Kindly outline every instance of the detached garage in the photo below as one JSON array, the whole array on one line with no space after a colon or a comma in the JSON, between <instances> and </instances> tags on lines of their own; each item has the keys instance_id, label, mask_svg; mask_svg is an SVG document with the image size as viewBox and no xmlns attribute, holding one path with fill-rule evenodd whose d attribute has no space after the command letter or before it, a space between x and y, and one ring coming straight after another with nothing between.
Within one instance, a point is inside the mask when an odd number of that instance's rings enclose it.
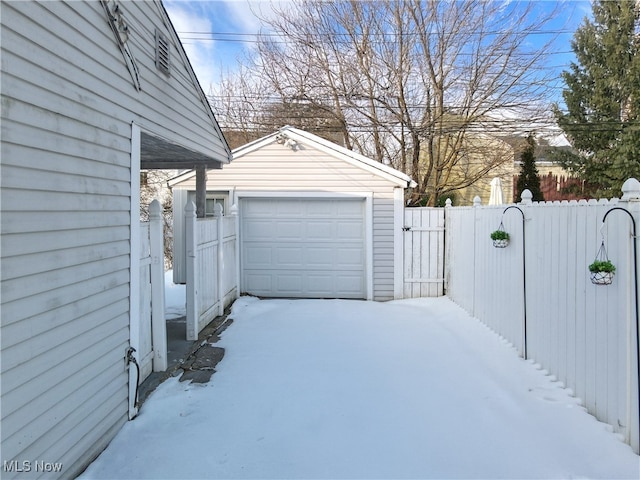
<instances>
[{"instance_id":1,"label":"detached garage","mask_svg":"<svg viewBox=\"0 0 640 480\"><path fill-rule=\"evenodd\" d=\"M240 214L240 272L241 292L264 297L309 298L344 298L386 300L402 297L402 229L404 189L412 185L411 179L402 173L314 135L291 127L284 127L277 132L234 150L232 163L207 177L206 215L213 215L215 204L221 204L226 213L235 204ZM168 182L173 189L174 221L174 283L185 283L184 218L181 214L188 201L195 201L195 172L188 172Z\"/></svg>"}]
</instances>

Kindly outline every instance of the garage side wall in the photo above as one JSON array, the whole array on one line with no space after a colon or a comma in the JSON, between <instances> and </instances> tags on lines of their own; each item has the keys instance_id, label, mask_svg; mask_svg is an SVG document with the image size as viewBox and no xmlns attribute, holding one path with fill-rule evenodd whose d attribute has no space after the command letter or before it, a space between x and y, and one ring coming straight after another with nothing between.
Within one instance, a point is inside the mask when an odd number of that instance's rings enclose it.
<instances>
[{"instance_id":1,"label":"garage side wall","mask_svg":"<svg viewBox=\"0 0 640 480\"><path fill-rule=\"evenodd\" d=\"M372 249L373 265L373 299L379 301L394 299L394 270L396 263L394 257L394 191L398 184L382 176L350 163L343 158L329 155L311 145L299 143L295 151L274 142L242 156L236 156L229 165L208 175L207 191L224 192L235 190L235 198L241 197L248 192L264 192L274 196L279 192L290 197L292 192L304 192L307 197L313 192L317 192L319 196L331 193L352 194L372 197L372 245L366 246ZM184 209L187 196L179 191L195 190L195 176L174 186L174 210L176 218ZM174 268L180 271L183 252L177 251L180 244L179 239L174 248ZM175 229L173 234L177 236L181 230Z\"/></svg>"}]
</instances>

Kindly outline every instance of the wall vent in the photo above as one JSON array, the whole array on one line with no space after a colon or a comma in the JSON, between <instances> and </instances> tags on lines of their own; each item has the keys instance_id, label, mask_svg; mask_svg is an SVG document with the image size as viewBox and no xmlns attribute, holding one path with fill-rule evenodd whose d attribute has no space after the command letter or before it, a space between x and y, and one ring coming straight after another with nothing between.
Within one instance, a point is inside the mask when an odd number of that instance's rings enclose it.
<instances>
[{"instance_id":1,"label":"wall vent","mask_svg":"<svg viewBox=\"0 0 640 480\"><path fill-rule=\"evenodd\" d=\"M156 53L156 57L155 62L158 69L167 75L171 74L170 73L170 44L166 36L164 35L156 29L155 33Z\"/></svg>"}]
</instances>

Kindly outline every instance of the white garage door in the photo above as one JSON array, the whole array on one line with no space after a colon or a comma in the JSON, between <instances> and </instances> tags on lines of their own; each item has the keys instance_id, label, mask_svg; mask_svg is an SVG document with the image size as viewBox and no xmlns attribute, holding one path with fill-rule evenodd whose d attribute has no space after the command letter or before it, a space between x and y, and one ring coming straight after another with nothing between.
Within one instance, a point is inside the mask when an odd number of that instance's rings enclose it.
<instances>
[{"instance_id":1,"label":"white garage door","mask_svg":"<svg viewBox=\"0 0 640 480\"><path fill-rule=\"evenodd\" d=\"M242 291L253 295L273 297L324 298L366 298L365 265L365 226L364 221L365 203L363 199L275 199L251 198L241 200L242 246Z\"/></svg>"}]
</instances>

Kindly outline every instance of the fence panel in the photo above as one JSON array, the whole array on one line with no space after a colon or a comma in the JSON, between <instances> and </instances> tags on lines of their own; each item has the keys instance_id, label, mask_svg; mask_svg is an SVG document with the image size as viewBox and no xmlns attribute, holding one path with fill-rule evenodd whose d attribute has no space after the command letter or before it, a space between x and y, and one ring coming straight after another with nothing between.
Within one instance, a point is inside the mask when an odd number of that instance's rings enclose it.
<instances>
[{"instance_id":1,"label":"fence panel","mask_svg":"<svg viewBox=\"0 0 640 480\"><path fill-rule=\"evenodd\" d=\"M222 256L223 261L222 270L223 273L221 281L221 295L223 303L223 308L227 308L237 296L238 277L235 262L237 255L237 229L238 219L237 215L223 217L223 227Z\"/></svg>"},{"instance_id":2,"label":"fence panel","mask_svg":"<svg viewBox=\"0 0 640 480\"><path fill-rule=\"evenodd\" d=\"M495 207L450 207L446 209L446 264L447 295L512 343L522 355L532 359L554 375L582 399L586 408L600 420L610 424L638 451L638 378L636 354L636 339L633 242L630 233L631 222L626 214L611 215L602 229L605 212L621 205L632 212L636 219L640 218L640 203L607 201L518 204L517 208ZM595 286L589 280L588 265L593 261L601 241L601 230L611 259L618 269L611 286ZM510 245L506 248L494 248L489 237L502 221L510 236Z\"/></svg>"},{"instance_id":3,"label":"fence panel","mask_svg":"<svg viewBox=\"0 0 640 480\"><path fill-rule=\"evenodd\" d=\"M406 208L404 214L404 264L403 268L404 274L404 287L403 292L404 298L431 297L442 296L444 292L444 208L425 208Z\"/></svg>"},{"instance_id":4,"label":"fence panel","mask_svg":"<svg viewBox=\"0 0 640 480\"><path fill-rule=\"evenodd\" d=\"M217 316L222 315L225 309L238 295L237 272L237 219L235 215L224 217L221 207L216 211L216 217L196 219L194 203L189 201L185 209L186 279L187 340L196 340L200 331Z\"/></svg>"},{"instance_id":5,"label":"fence panel","mask_svg":"<svg viewBox=\"0 0 640 480\"><path fill-rule=\"evenodd\" d=\"M140 274L139 311L137 356L140 367L140 383L153 371L164 371L167 367L167 353L166 330L164 311L164 254L163 221L161 215L161 207L158 201L154 200L149 206L149 221L140 223Z\"/></svg>"},{"instance_id":6,"label":"fence panel","mask_svg":"<svg viewBox=\"0 0 640 480\"><path fill-rule=\"evenodd\" d=\"M140 305L139 312L140 317L139 326L138 362L140 367L139 384L152 373L153 348L152 343L152 300L151 295L152 291L151 260L150 222L141 222L140 227L140 272L139 276L140 282L140 288L139 301Z\"/></svg>"},{"instance_id":7,"label":"fence panel","mask_svg":"<svg viewBox=\"0 0 640 480\"><path fill-rule=\"evenodd\" d=\"M218 222L216 218L201 218L196 221L197 234L196 249L196 260L198 264L196 285L198 285L197 304L197 323L196 327L198 332L219 314L219 303L220 299L219 294L218 277L217 273L219 267L218 260L220 244L218 230Z\"/></svg>"}]
</instances>

